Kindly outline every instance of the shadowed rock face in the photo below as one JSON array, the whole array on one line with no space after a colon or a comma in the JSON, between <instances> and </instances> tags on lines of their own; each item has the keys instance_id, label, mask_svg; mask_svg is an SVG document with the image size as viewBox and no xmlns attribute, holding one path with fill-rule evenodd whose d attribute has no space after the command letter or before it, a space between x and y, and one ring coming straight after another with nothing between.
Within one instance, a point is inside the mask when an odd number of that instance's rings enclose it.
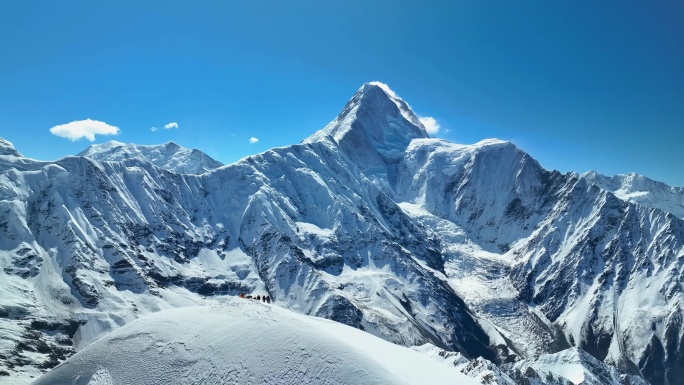
<instances>
[{"instance_id":1,"label":"shadowed rock face","mask_svg":"<svg viewBox=\"0 0 684 385\"><path fill-rule=\"evenodd\" d=\"M156 162L159 154L178 153L178 146L158 146L133 157L98 159L94 154L120 154L136 146L110 143L109 150L88 151L91 157L68 157L52 163L0 156L0 265L5 276L0 313L12 326L6 337L11 342L0 354L0 362L12 376L17 365L37 367L72 353L35 347L31 356L12 349L25 341L32 322L78 325L76 333L34 333L30 339L57 346L59 337L78 348L144 314L166 308L204 303L225 295L268 294L277 303L298 312L330 318L403 345L431 344L500 363L529 359L574 346L623 371L643 376L654 385L670 383L681 375L683 342L681 277L684 252L684 221L668 212L620 198L582 176L546 171L531 157L507 141L488 140L472 145L458 145L429 137L406 103L378 85L363 85L333 122L301 144L274 149L201 175L170 171Z\"/></svg>"}]
</instances>

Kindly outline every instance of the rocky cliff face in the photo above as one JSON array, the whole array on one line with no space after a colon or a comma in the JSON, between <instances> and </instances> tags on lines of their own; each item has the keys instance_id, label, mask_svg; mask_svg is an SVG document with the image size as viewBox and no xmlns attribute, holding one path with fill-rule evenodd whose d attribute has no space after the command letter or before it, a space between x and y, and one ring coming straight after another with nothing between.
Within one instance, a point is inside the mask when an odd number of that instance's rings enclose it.
<instances>
[{"instance_id":1,"label":"rocky cliff face","mask_svg":"<svg viewBox=\"0 0 684 385\"><path fill-rule=\"evenodd\" d=\"M102 335L146 313L168 308L210 302L241 293L269 294L277 304L295 311L330 318L403 345L431 344L475 360L479 356L504 367L576 346L606 364L655 384L672 384L680 373L683 344L681 278L684 235L684 220L658 206L641 204L620 197L588 178L544 170L534 159L507 141L488 140L468 146L429 138L408 105L384 87L373 83L362 86L335 120L301 144L271 150L224 167L183 171L159 160L158 149L120 158L121 151L88 150L86 156L69 157L53 162L38 162L21 157L16 151L4 150L0 159L0 315L4 333L0 347L0 371L24 379L50 367Z\"/></svg>"}]
</instances>

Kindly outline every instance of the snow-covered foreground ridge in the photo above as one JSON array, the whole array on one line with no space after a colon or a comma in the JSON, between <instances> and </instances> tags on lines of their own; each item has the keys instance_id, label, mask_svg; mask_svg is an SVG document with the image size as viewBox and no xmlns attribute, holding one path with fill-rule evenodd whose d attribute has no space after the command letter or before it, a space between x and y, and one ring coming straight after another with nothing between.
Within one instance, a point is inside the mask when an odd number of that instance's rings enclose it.
<instances>
[{"instance_id":1,"label":"snow-covered foreground ridge","mask_svg":"<svg viewBox=\"0 0 684 385\"><path fill-rule=\"evenodd\" d=\"M676 383L684 374L683 300L684 222L678 212L680 191L632 177L611 182L597 177L544 170L533 158L510 143L492 139L465 146L429 137L406 102L376 84L366 84L359 89L336 119L300 144L273 149L229 165L195 173L179 171L176 157L167 158L168 145L141 148L114 143L89 149L87 157L68 157L49 163L24 158L7 140L0 141L0 377L28 381L109 332L144 315L165 309L204 304L243 293L269 294L276 304L297 312L332 319L404 346L431 344L473 360L482 356L506 372L514 362L527 361L575 347L624 373L645 377L654 385ZM171 149L174 154L193 154L183 149Z\"/></svg>"},{"instance_id":2,"label":"snow-covered foreground ridge","mask_svg":"<svg viewBox=\"0 0 684 385\"><path fill-rule=\"evenodd\" d=\"M134 321L111 333L82 350L35 383L37 385L169 384L309 384L313 385L334 384L453 384L474 385L479 383L459 372L455 367L444 365L416 351L390 343L354 328L325 319L298 314L271 304L266 304L251 300L231 299L222 304L209 307L189 307L159 312Z\"/></svg>"}]
</instances>

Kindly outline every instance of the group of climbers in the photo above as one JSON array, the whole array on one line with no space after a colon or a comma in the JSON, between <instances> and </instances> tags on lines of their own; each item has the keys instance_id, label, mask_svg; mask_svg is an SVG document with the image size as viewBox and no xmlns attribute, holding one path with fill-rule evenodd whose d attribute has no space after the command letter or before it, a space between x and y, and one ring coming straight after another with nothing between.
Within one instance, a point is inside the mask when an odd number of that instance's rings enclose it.
<instances>
[{"instance_id":1,"label":"group of climbers","mask_svg":"<svg viewBox=\"0 0 684 385\"><path fill-rule=\"evenodd\" d=\"M270 304L271 300L270 296L266 296L266 295L263 296L259 295L255 296L250 295L246 295L243 293L242 292L239 296L240 298L253 299L257 300L258 301L262 301Z\"/></svg>"}]
</instances>

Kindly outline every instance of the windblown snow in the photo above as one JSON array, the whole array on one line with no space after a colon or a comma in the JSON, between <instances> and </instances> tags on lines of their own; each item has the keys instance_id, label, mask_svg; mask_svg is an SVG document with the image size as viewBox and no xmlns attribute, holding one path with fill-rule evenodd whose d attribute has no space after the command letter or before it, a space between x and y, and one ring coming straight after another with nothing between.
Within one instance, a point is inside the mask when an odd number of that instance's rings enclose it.
<instances>
[{"instance_id":1,"label":"windblown snow","mask_svg":"<svg viewBox=\"0 0 684 385\"><path fill-rule=\"evenodd\" d=\"M232 298L210 307L188 307L160 312L136 320L111 333L87 347L37 381L35 385L165 384L170 385L206 384L306 384L317 385L332 384L451 384L474 385L479 383L461 373L454 367L445 366L423 354L388 342L354 328L330 320L298 314L271 304L266 304L253 300Z\"/></svg>"}]
</instances>

